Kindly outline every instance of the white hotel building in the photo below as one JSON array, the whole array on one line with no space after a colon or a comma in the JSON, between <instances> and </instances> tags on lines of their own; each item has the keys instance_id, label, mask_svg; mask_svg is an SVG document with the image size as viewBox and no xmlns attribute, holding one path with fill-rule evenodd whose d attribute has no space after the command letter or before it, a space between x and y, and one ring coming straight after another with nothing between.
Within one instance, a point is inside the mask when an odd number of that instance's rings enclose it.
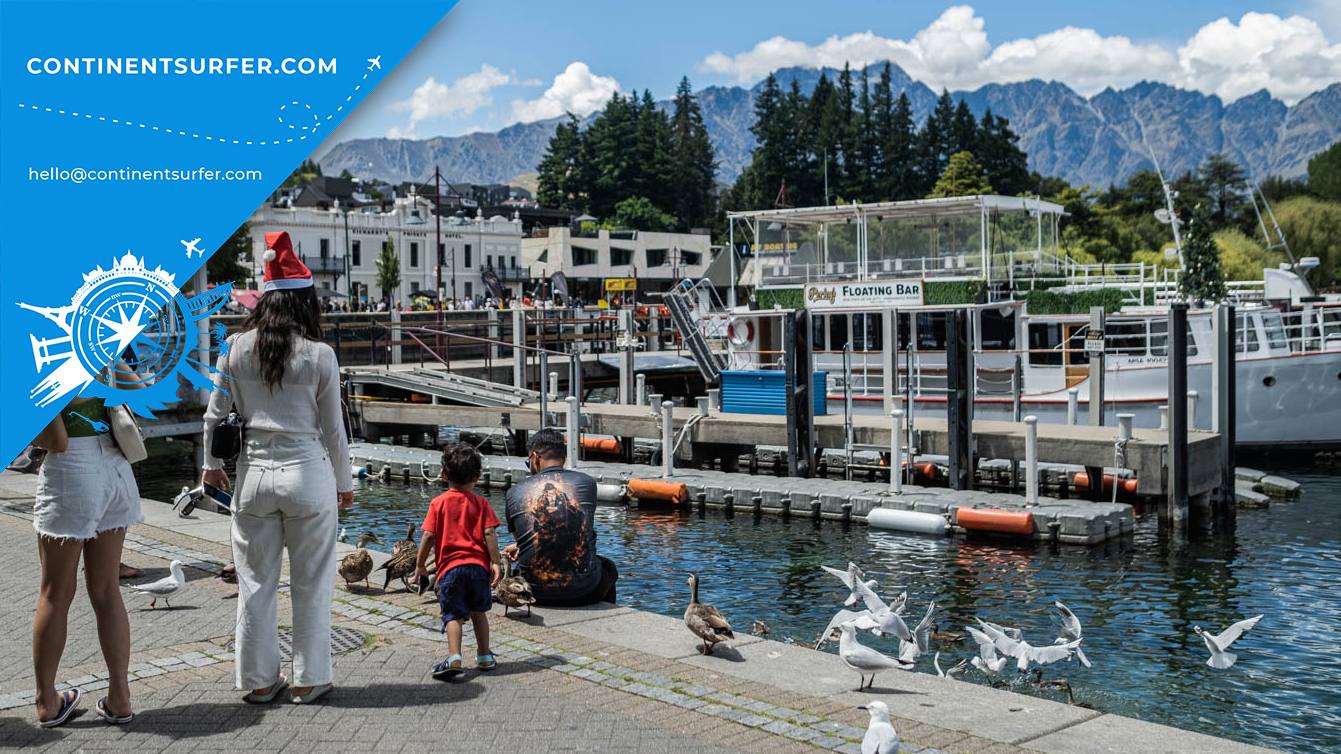
<instances>
[{"instance_id":1,"label":"white hotel building","mask_svg":"<svg viewBox=\"0 0 1341 754\"><path fill-rule=\"evenodd\" d=\"M257 284L263 277L264 236L267 232L288 231L297 254L313 273L316 286L376 302L384 295L378 286L376 261L389 238L399 259L401 278L398 288L388 291L391 299L408 305L411 298L421 291L431 296L437 285L438 268L440 264L443 294L447 300L488 295L480 274L491 267L507 290L519 297L530 274L520 261L522 221L503 217L460 217L443 213L440 235L432 201L414 195L396 199L390 212L375 206L347 209L336 205L331 208L263 205L249 218L252 247L252 275Z\"/></svg>"}]
</instances>

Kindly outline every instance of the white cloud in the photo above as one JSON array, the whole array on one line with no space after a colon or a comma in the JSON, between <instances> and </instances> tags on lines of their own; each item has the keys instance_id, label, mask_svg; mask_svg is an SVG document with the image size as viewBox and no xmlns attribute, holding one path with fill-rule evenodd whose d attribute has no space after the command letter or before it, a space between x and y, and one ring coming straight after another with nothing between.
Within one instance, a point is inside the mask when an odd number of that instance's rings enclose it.
<instances>
[{"instance_id":1,"label":"white cloud","mask_svg":"<svg viewBox=\"0 0 1341 754\"><path fill-rule=\"evenodd\" d=\"M512 102L512 112L508 123L529 122L556 117L570 111L579 116L585 116L601 108L619 88L616 78L596 75L584 62L576 61L569 64L564 71L555 77L551 85L538 99L530 100L517 99Z\"/></svg>"},{"instance_id":2,"label":"white cloud","mask_svg":"<svg viewBox=\"0 0 1341 754\"><path fill-rule=\"evenodd\" d=\"M486 63L480 70L458 79L450 84L439 83L431 76L413 92L409 98L392 104L389 109L395 111L408 111L410 115L408 125L403 129L394 126L387 133L388 138L415 138L415 128L422 121L469 114L492 103L491 89L516 82L513 77Z\"/></svg>"},{"instance_id":3,"label":"white cloud","mask_svg":"<svg viewBox=\"0 0 1341 754\"><path fill-rule=\"evenodd\" d=\"M1103 36L1094 30L1067 26L1035 37L1010 40L994 46L988 41L984 20L969 6L954 6L908 40L880 37L870 31L831 37L816 45L775 36L733 56L714 51L699 64L699 70L730 75L742 84L757 81L775 69L788 66L836 67L849 61L854 68L889 59L932 88L973 89L988 83L1017 81L1034 78L1062 81L1088 95L1108 86L1125 86L1140 80L1155 80L1218 95L1227 102L1266 87L1273 95L1291 103L1310 92L1341 79L1341 44L1331 44L1317 23L1298 15L1285 18L1269 13L1247 13L1236 24L1225 18L1207 24L1175 51L1157 44L1140 44L1121 36ZM1332 23L1341 0L1313 0L1313 6Z\"/></svg>"}]
</instances>

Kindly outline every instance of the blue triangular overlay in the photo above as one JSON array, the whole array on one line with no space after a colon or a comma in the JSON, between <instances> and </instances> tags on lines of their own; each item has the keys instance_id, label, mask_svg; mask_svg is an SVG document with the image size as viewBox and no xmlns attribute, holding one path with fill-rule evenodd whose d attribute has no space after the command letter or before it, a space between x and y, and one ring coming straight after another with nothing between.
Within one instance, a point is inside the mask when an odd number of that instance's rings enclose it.
<instances>
[{"instance_id":1,"label":"blue triangular overlay","mask_svg":"<svg viewBox=\"0 0 1341 754\"><path fill-rule=\"evenodd\" d=\"M61 367L119 347L136 317L135 286L165 298L186 284L196 270L453 7L456 0L392 1L370 2L7 2L0 6L0 280L0 459L12 459L74 394L37 406Z\"/></svg>"}]
</instances>

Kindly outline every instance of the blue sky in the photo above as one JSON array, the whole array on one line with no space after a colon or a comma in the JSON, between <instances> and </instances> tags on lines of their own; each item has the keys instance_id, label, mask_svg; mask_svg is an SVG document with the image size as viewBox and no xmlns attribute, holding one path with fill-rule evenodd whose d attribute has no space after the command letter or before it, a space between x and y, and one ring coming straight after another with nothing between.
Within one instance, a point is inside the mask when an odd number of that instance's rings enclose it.
<instances>
[{"instance_id":1,"label":"blue sky","mask_svg":"<svg viewBox=\"0 0 1341 754\"><path fill-rule=\"evenodd\" d=\"M1289 103L1341 78L1341 0L1314 0L1269 4L1222 0L1087 2L1044 0L980 0L970 5L897 2L680 2L672 4L462 0L317 152L345 139L382 136L422 138L488 130L576 110L582 114L596 109L615 91L651 90L658 100L670 96L681 76L688 75L696 90L709 85L752 85L776 67L894 59L914 77L936 88L973 89L986 83L1038 78L1062 80L1084 94L1149 78L1219 96L1227 102L1263 88Z\"/></svg>"}]
</instances>

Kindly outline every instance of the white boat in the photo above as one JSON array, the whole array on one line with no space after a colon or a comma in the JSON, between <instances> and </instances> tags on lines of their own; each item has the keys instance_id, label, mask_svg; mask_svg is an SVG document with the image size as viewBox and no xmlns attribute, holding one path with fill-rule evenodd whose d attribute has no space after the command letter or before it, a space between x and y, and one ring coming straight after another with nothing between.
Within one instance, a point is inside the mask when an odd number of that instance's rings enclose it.
<instances>
[{"instance_id":1,"label":"white boat","mask_svg":"<svg viewBox=\"0 0 1341 754\"><path fill-rule=\"evenodd\" d=\"M1091 394L1087 315L1033 313L1021 294L1040 289L1072 293L1105 290L1123 298L1123 306L1106 317L1103 334L1105 424L1116 424L1116 413L1134 413L1136 427L1161 427L1161 407L1168 403L1167 338L1168 304L1176 298L1176 284L1150 265L1083 265L1059 256L1056 239L1063 207L1030 198L978 196L947 199L729 213L733 247L752 257L740 283L754 286L759 307L729 306L723 311L700 310L705 332L726 353L727 369L781 369L782 317L798 303L809 309L814 369L827 373L825 389L831 400L853 399L855 412L886 413L898 403L915 416L944 415L946 398L945 323L948 310L958 309L967 315L973 358L972 390L975 419L1013 419L1033 413L1043 422L1087 421ZM1319 449L1341 447L1341 298L1313 297L1296 270L1265 270L1264 280L1230 284L1236 306L1237 443L1255 449ZM1190 309L1188 316L1188 389L1192 428L1213 430L1212 399L1213 309ZM976 303L945 300L944 291L975 291ZM898 375L887 389L886 372ZM735 247L738 231L748 243Z\"/></svg>"}]
</instances>

